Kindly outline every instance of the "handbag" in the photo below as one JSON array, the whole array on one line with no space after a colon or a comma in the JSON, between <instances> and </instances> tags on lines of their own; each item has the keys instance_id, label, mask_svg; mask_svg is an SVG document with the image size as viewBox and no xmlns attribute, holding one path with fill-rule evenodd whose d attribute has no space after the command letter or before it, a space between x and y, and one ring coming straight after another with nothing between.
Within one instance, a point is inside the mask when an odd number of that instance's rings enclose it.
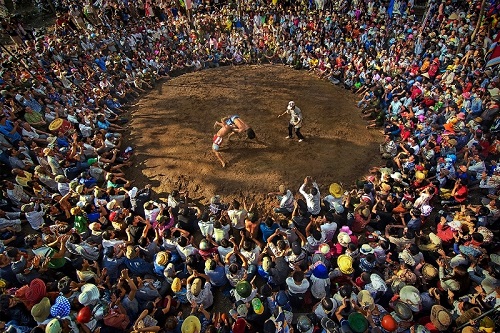
<instances>
[{"instance_id":1,"label":"handbag","mask_svg":"<svg viewBox=\"0 0 500 333\"><path fill-rule=\"evenodd\" d=\"M104 324L107 326L119 329L124 330L129 326L130 322L130 320L128 316L115 310L111 309L109 313L104 317Z\"/></svg>"}]
</instances>

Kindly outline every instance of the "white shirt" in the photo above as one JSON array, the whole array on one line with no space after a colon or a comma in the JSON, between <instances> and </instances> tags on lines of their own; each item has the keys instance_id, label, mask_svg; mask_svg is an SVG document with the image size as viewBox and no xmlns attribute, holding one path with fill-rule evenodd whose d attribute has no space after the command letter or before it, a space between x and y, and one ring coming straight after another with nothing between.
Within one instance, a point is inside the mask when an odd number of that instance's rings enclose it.
<instances>
[{"instance_id":1,"label":"white shirt","mask_svg":"<svg viewBox=\"0 0 500 333\"><path fill-rule=\"evenodd\" d=\"M288 277L286 280L286 283L288 287L289 292L293 294L304 294L308 289L310 285L309 281L306 279L303 280L300 285L296 284L292 277Z\"/></svg>"},{"instance_id":2,"label":"white shirt","mask_svg":"<svg viewBox=\"0 0 500 333\"><path fill-rule=\"evenodd\" d=\"M240 230L244 229L245 225L245 220L248 214L246 210L242 209L243 210L240 210L233 209L228 211L228 215L231 221L232 226L236 229Z\"/></svg>"},{"instance_id":3,"label":"white shirt","mask_svg":"<svg viewBox=\"0 0 500 333\"><path fill-rule=\"evenodd\" d=\"M316 182L313 182L313 187L317 189L317 194L313 196L312 194L308 193L306 193L304 189L306 184L302 184L300 188L299 187L299 191L303 196L305 198L308 209L309 212L314 215L318 215L319 214L321 210L320 197L320 193L319 188Z\"/></svg>"},{"instance_id":4,"label":"white shirt","mask_svg":"<svg viewBox=\"0 0 500 333\"><path fill-rule=\"evenodd\" d=\"M44 210L40 211L34 210L34 211L25 213L26 218L29 223L34 230L38 230L44 222Z\"/></svg>"}]
</instances>

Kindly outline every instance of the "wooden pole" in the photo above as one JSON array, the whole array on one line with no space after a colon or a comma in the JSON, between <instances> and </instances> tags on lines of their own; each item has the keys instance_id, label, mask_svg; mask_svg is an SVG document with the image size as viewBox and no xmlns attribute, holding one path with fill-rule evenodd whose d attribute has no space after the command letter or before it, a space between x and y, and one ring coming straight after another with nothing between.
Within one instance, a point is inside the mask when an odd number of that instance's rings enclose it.
<instances>
[{"instance_id":1,"label":"wooden pole","mask_svg":"<svg viewBox=\"0 0 500 333\"><path fill-rule=\"evenodd\" d=\"M484 15L486 0L482 0L479 16L477 21L476 26L471 36L471 41L474 40L475 36L479 30L481 26L482 20L483 15Z\"/></svg>"}]
</instances>

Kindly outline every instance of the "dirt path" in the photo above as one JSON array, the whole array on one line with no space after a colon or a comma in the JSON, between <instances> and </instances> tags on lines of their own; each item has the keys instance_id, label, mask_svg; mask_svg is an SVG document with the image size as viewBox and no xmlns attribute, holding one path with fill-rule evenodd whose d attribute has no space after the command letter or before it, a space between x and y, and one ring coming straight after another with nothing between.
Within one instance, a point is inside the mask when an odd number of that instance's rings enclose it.
<instances>
[{"instance_id":1,"label":"dirt path","mask_svg":"<svg viewBox=\"0 0 500 333\"><path fill-rule=\"evenodd\" d=\"M278 185L282 183L296 190L308 174L318 181L322 194L326 194L329 184L335 181L351 184L366 173L369 167L381 163L378 154L378 143L383 141L379 132L366 130L355 105L356 97L351 93L307 73L276 65L254 66L226 67L187 74L161 84L143 98L132 115L130 141L136 151L136 165L128 174L140 186L150 183L161 199L174 189L188 189L191 196L204 203L216 193L226 198L243 195L270 203L271 198L263 198L264 193L277 190ZM229 165L223 170L211 150L214 122L224 116L237 114L254 128L260 143L246 139L245 135L234 136L229 144L224 143L221 152ZM277 119L277 115L284 111L289 100L294 100L304 114L305 124L302 131L306 138L306 142L298 143L296 139L286 141L288 117Z\"/></svg>"}]
</instances>

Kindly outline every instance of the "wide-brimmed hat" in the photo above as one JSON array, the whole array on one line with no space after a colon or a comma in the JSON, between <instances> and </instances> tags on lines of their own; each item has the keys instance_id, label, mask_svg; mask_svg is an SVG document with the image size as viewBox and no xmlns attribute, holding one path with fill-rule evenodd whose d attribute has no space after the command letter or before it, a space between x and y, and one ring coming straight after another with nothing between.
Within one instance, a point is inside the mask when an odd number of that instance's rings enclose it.
<instances>
[{"instance_id":1,"label":"wide-brimmed hat","mask_svg":"<svg viewBox=\"0 0 500 333\"><path fill-rule=\"evenodd\" d=\"M428 263L425 263L422 267L421 272L425 280L431 280L437 277L438 275L438 270L432 265Z\"/></svg>"},{"instance_id":2,"label":"wide-brimmed hat","mask_svg":"<svg viewBox=\"0 0 500 333\"><path fill-rule=\"evenodd\" d=\"M351 241L351 239L348 234L344 232L340 232L337 237L338 243L342 246L346 248Z\"/></svg>"},{"instance_id":3,"label":"wide-brimmed hat","mask_svg":"<svg viewBox=\"0 0 500 333\"><path fill-rule=\"evenodd\" d=\"M197 316L191 315L186 318L182 324L181 328L181 332L184 333L197 333L201 332L201 323Z\"/></svg>"},{"instance_id":4,"label":"wide-brimmed hat","mask_svg":"<svg viewBox=\"0 0 500 333\"><path fill-rule=\"evenodd\" d=\"M349 325L352 331L356 333L361 333L365 332L368 327L368 322L364 315L358 312L354 312L349 315L348 320Z\"/></svg>"},{"instance_id":5,"label":"wide-brimmed hat","mask_svg":"<svg viewBox=\"0 0 500 333\"><path fill-rule=\"evenodd\" d=\"M81 287L81 292L79 296L78 295L78 300L81 304L85 306L89 305L93 303L99 299L100 295L98 288L93 284L86 284Z\"/></svg>"},{"instance_id":6,"label":"wide-brimmed hat","mask_svg":"<svg viewBox=\"0 0 500 333\"><path fill-rule=\"evenodd\" d=\"M332 183L329 187L329 190L330 194L336 198L340 198L343 194L343 188L340 184L336 183Z\"/></svg>"},{"instance_id":7,"label":"wide-brimmed hat","mask_svg":"<svg viewBox=\"0 0 500 333\"><path fill-rule=\"evenodd\" d=\"M347 255L343 254L344 255L340 255L337 259L337 264L340 270L343 274L351 274L354 272L353 263L353 258Z\"/></svg>"},{"instance_id":8,"label":"wide-brimmed hat","mask_svg":"<svg viewBox=\"0 0 500 333\"><path fill-rule=\"evenodd\" d=\"M452 323L453 318L449 311L447 309L440 305L434 305L431 309L430 319L432 323L438 330L443 331L447 329Z\"/></svg>"},{"instance_id":9,"label":"wide-brimmed hat","mask_svg":"<svg viewBox=\"0 0 500 333\"><path fill-rule=\"evenodd\" d=\"M419 291L416 287L408 285L402 288L400 292L400 300L409 305L412 311L417 312L421 310L422 299Z\"/></svg>"},{"instance_id":10,"label":"wide-brimmed hat","mask_svg":"<svg viewBox=\"0 0 500 333\"><path fill-rule=\"evenodd\" d=\"M381 276L375 273L372 273L370 276L370 280L373 288L377 290L378 291L384 292L387 291L387 285L384 280Z\"/></svg>"},{"instance_id":11,"label":"wide-brimmed hat","mask_svg":"<svg viewBox=\"0 0 500 333\"><path fill-rule=\"evenodd\" d=\"M370 254L374 252L373 248L368 244L363 244L360 249L360 252L365 255Z\"/></svg>"},{"instance_id":12,"label":"wide-brimmed hat","mask_svg":"<svg viewBox=\"0 0 500 333\"><path fill-rule=\"evenodd\" d=\"M166 252L165 251L161 251L157 253L155 261L159 266L164 266L167 264L168 260L168 256Z\"/></svg>"},{"instance_id":13,"label":"wide-brimmed hat","mask_svg":"<svg viewBox=\"0 0 500 333\"><path fill-rule=\"evenodd\" d=\"M358 301L361 307L365 310L366 310L366 308L372 310L376 307L375 306L374 300L369 291L365 290L361 290L357 295Z\"/></svg>"},{"instance_id":14,"label":"wide-brimmed hat","mask_svg":"<svg viewBox=\"0 0 500 333\"><path fill-rule=\"evenodd\" d=\"M396 301L393 306L395 312L398 317L404 321L408 321L412 319L413 318L413 314L411 309L408 304L405 303L401 301Z\"/></svg>"},{"instance_id":15,"label":"wide-brimmed hat","mask_svg":"<svg viewBox=\"0 0 500 333\"><path fill-rule=\"evenodd\" d=\"M352 230L348 227L350 226L342 226L339 231L339 232L343 232L349 235L353 234L352 233Z\"/></svg>"},{"instance_id":16,"label":"wide-brimmed hat","mask_svg":"<svg viewBox=\"0 0 500 333\"><path fill-rule=\"evenodd\" d=\"M50 314L51 310L50 304L50 300L46 297L43 297L41 301L33 306L31 310L31 314L35 320L35 321L40 322L41 322L45 321Z\"/></svg>"}]
</instances>

